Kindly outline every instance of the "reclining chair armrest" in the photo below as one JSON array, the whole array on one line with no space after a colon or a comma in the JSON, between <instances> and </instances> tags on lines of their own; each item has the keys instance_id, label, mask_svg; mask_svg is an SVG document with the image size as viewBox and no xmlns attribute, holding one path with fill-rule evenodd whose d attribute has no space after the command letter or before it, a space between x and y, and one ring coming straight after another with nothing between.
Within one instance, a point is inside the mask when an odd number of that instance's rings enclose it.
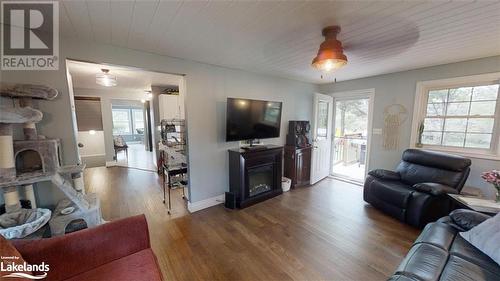
<instances>
[{"instance_id":1,"label":"reclining chair armrest","mask_svg":"<svg viewBox=\"0 0 500 281\"><path fill-rule=\"evenodd\" d=\"M399 173L397 172L381 169L376 169L369 172L367 173L375 178L387 180L392 180L396 181L401 180L401 177Z\"/></svg>"},{"instance_id":2,"label":"reclining chair armrest","mask_svg":"<svg viewBox=\"0 0 500 281\"><path fill-rule=\"evenodd\" d=\"M418 183L412 186L414 187L412 188L420 192L426 193L437 196L449 194L448 193L454 194L458 194L457 190L449 186L437 183Z\"/></svg>"},{"instance_id":3,"label":"reclining chair armrest","mask_svg":"<svg viewBox=\"0 0 500 281\"><path fill-rule=\"evenodd\" d=\"M490 216L472 210L462 209L456 209L449 214L449 216L454 223L462 228L466 231L467 231L471 229L481 223L490 218Z\"/></svg>"}]
</instances>

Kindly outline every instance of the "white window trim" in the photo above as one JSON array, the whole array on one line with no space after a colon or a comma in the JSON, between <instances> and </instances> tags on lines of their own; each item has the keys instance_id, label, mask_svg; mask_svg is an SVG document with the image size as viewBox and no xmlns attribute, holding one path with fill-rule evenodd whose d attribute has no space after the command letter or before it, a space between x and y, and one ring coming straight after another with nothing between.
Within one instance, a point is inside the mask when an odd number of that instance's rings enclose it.
<instances>
[{"instance_id":1,"label":"white window trim","mask_svg":"<svg viewBox=\"0 0 500 281\"><path fill-rule=\"evenodd\" d=\"M433 150L454 153L467 157L494 160L500 160L500 120L500 97L497 97L497 105L495 115L496 122L491 142L493 146L491 150L487 150L453 147L447 147L431 145L424 145L421 147L417 147L416 145L418 137L418 130L420 123L424 120L427 108L427 94L429 90L444 88L450 88L464 86L470 86L488 83L498 83L500 79L500 72L492 73L445 79L426 81L421 81L417 82L411 133L410 146L412 148ZM472 150L470 151L463 151L465 150Z\"/></svg>"},{"instance_id":2,"label":"white window trim","mask_svg":"<svg viewBox=\"0 0 500 281\"><path fill-rule=\"evenodd\" d=\"M133 135L133 124L132 117L133 119L132 113L130 109L131 108L112 108L112 112L114 111L118 111L127 112L128 118L128 125L130 133L126 134L123 134L124 135ZM113 127L112 129L114 129L114 125L115 121L113 120L112 119ZM122 135L122 134L118 134L118 135ZM114 136L114 133L113 134Z\"/></svg>"}]
</instances>

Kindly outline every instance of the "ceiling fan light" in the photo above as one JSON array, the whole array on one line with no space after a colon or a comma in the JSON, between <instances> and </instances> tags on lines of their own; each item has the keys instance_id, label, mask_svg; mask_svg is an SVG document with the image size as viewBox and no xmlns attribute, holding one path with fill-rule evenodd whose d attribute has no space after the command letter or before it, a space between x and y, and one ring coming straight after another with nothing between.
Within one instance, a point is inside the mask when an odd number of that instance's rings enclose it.
<instances>
[{"instance_id":1,"label":"ceiling fan light","mask_svg":"<svg viewBox=\"0 0 500 281\"><path fill-rule=\"evenodd\" d=\"M336 39L336 36L340 30L340 28L336 26L326 27L323 31L323 36L325 36L325 41L321 44L316 57L312 60L312 66L317 69L322 70L328 72L340 68L345 65L348 61L343 51L342 43Z\"/></svg>"},{"instance_id":2,"label":"ceiling fan light","mask_svg":"<svg viewBox=\"0 0 500 281\"><path fill-rule=\"evenodd\" d=\"M109 74L109 70L107 69L101 69L102 73L100 73L96 74L96 84L107 87L117 86L117 80L116 76Z\"/></svg>"},{"instance_id":3,"label":"ceiling fan light","mask_svg":"<svg viewBox=\"0 0 500 281\"><path fill-rule=\"evenodd\" d=\"M313 61L313 67L320 70L326 71L326 72L341 68L342 67L346 64L347 64L347 60L339 59L323 59L321 60Z\"/></svg>"}]
</instances>

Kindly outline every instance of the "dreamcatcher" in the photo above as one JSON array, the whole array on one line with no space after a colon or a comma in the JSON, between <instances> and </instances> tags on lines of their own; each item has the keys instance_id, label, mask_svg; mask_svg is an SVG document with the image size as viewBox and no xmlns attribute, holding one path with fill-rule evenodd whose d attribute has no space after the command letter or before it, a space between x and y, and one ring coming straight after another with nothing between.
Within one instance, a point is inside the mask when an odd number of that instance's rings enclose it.
<instances>
[{"instance_id":1,"label":"dreamcatcher","mask_svg":"<svg viewBox=\"0 0 500 281\"><path fill-rule=\"evenodd\" d=\"M400 129L401 125L405 122L408 117L407 109L403 105L399 104L394 104L387 106L384 110L384 117L383 140L383 145L384 149L389 150L397 150L399 147Z\"/></svg>"}]
</instances>

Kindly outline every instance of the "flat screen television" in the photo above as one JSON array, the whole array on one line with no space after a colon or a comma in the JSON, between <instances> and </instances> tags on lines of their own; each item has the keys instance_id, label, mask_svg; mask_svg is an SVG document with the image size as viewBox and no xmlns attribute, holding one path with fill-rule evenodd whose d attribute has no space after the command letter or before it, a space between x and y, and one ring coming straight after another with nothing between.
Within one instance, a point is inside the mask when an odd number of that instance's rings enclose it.
<instances>
[{"instance_id":1,"label":"flat screen television","mask_svg":"<svg viewBox=\"0 0 500 281\"><path fill-rule=\"evenodd\" d=\"M255 100L239 98L228 98L227 101L226 124L226 141L234 141L273 138L279 137L281 120L282 102Z\"/></svg>"}]
</instances>

